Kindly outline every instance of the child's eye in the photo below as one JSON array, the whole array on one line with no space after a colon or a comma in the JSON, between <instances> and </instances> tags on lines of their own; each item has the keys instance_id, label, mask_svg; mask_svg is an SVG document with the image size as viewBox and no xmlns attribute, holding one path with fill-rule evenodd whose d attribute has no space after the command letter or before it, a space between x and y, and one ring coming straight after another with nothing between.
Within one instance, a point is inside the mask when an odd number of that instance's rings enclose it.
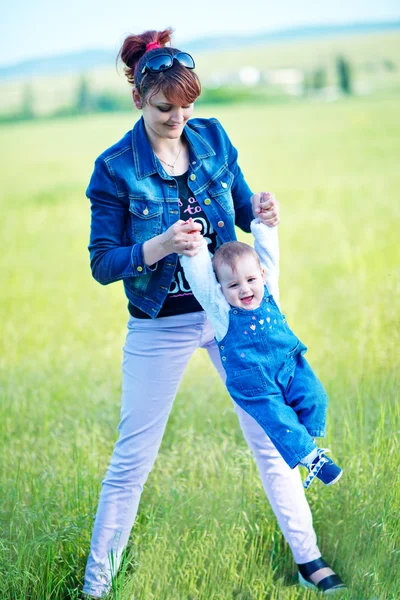
<instances>
[{"instance_id":1,"label":"child's eye","mask_svg":"<svg viewBox=\"0 0 400 600\"><path fill-rule=\"evenodd\" d=\"M234 283L228 286L230 290L231 289L237 287L237 285L238 284Z\"/></svg>"},{"instance_id":2,"label":"child's eye","mask_svg":"<svg viewBox=\"0 0 400 600\"><path fill-rule=\"evenodd\" d=\"M255 281L256 278L255 277L251 277L248 279L248 283L249 281L250 283L254 281Z\"/></svg>"}]
</instances>

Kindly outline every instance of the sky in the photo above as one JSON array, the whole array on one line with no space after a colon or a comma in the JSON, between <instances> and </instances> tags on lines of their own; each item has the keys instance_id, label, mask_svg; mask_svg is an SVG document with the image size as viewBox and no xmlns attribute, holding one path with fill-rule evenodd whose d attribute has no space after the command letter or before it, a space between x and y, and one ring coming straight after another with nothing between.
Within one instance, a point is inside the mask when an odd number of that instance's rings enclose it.
<instances>
[{"instance_id":1,"label":"sky","mask_svg":"<svg viewBox=\"0 0 400 600\"><path fill-rule=\"evenodd\" d=\"M197 0L191 2L168 0L117 0L105 2L93 0L15 0L2 9L0 21L0 66L12 64L25 59L36 58L95 48L108 48L117 51L126 34L139 33L147 29L163 29L171 25L175 30L174 42L178 47L182 42L210 35L245 34L272 31L305 25L347 23L366 21L400 20L400 0L338 0L331 2L324 0L281 0L272 2L268 0Z\"/></svg>"}]
</instances>

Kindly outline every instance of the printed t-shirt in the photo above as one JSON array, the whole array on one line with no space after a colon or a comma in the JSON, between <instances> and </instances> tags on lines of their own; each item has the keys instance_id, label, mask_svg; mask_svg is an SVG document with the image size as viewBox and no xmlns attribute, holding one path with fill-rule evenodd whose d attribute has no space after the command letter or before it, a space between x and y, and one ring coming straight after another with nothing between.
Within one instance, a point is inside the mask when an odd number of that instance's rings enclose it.
<instances>
[{"instance_id":1,"label":"printed t-shirt","mask_svg":"<svg viewBox=\"0 0 400 600\"><path fill-rule=\"evenodd\" d=\"M193 221L200 224L202 228L200 233L205 237L208 244L209 251L214 254L217 244L217 235L211 223L189 188L187 184L187 173L174 177L178 185L178 203L180 210L180 219L185 221L191 217ZM194 312L203 310L201 306L194 296L184 275L179 256L177 266L170 287L169 291L163 305L157 317L163 317ZM152 318L129 302L128 309L131 315L137 318Z\"/></svg>"}]
</instances>

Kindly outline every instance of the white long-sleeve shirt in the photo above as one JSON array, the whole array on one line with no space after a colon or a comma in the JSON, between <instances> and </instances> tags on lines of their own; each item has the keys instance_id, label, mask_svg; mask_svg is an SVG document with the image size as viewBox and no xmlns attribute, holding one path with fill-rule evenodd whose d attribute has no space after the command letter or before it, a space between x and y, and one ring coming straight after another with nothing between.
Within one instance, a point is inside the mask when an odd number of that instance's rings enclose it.
<instances>
[{"instance_id":1,"label":"white long-sleeve shirt","mask_svg":"<svg viewBox=\"0 0 400 600\"><path fill-rule=\"evenodd\" d=\"M213 327L215 336L218 342L224 338L228 330L230 305L223 294L221 287L216 278L213 268L210 254L205 239L197 255L190 257L182 255L180 259L188 282L194 295L205 311ZM258 220L254 219L251 223L251 230L255 240L254 247L265 270L265 280L268 291L273 295L275 302L279 305L279 244L277 227L269 227Z\"/></svg>"}]
</instances>

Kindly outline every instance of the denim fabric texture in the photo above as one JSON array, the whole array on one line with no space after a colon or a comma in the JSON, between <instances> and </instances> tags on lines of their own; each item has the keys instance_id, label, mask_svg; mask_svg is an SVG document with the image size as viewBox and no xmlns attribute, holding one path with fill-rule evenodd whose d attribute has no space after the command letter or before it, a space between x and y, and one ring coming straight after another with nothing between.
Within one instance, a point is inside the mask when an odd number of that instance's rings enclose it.
<instances>
[{"instance_id":1,"label":"denim fabric texture","mask_svg":"<svg viewBox=\"0 0 400 600\"><path fill-rule=\"evenodd\" d=\"M172 253L151 267L145 265L143 255L143 243L166 230L180 218L178 202L178 185L174 178L168 175L154 154L146 134L143 118L121 140L98 156L86 194L91 202L92 217L89 247L92 273L95 279L104 285L123 279L125 292L130 302L154 318L158 315L168 292L176 266L177 255ZM235 240L235 224L249 233L252 214L250 198L252 193L244 178L237 161L238 154L225 131L217 119L190 119L182 132L189 149L188 186L217 232L220 243Z\"/></svg>"},{"instance_id":2,"label":"denim fabric texture","mask_svg":"<svg viewBox=\"0 0 400 600\"><path fill-rule=\"evenodd\" d=\"M280 311L266 287L264 297L260 306L252 311L234 307L229 311L229 325L227 334L218 344L222 362L227 374L227 388L232 398L261 425L289 466L293 468L316 447L313 437L321 437L325 435L327 404L327 395L322 385L302 355L307 351L306 347L289 328L284 315Z\"/></svg>"}]
</instances>

